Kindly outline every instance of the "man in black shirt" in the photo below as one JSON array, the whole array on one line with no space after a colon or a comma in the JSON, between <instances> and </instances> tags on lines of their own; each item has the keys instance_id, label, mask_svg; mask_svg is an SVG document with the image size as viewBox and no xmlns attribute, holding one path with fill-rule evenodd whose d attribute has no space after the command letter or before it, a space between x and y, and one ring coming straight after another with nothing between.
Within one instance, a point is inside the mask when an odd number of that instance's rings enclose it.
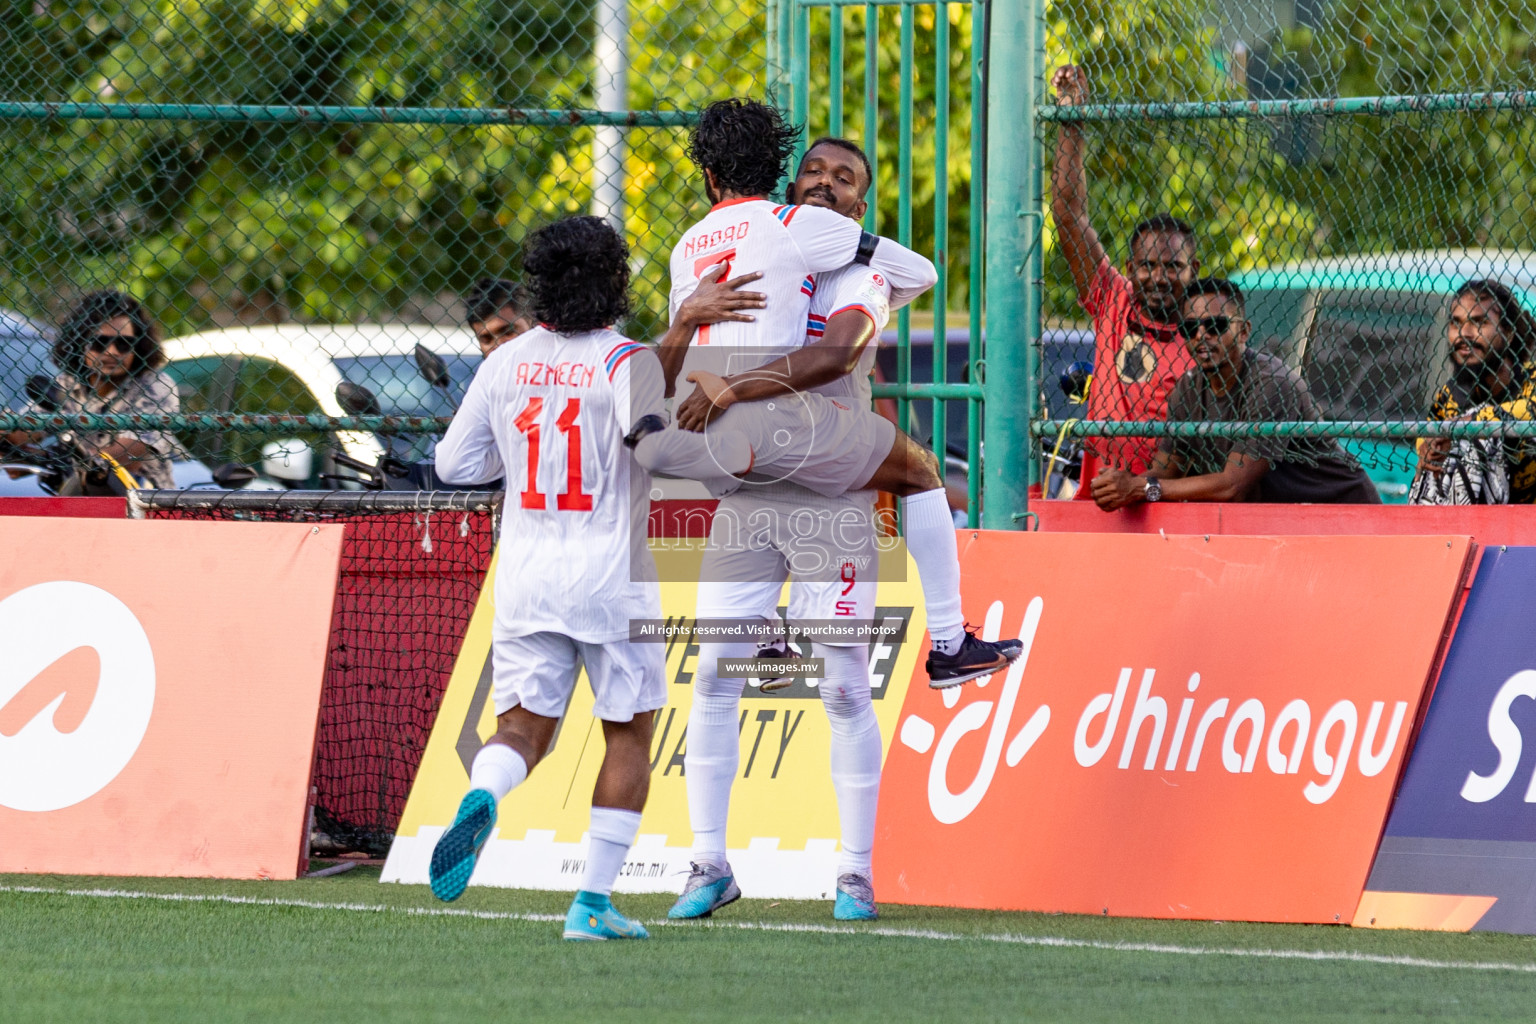
<instances>
[{"instance_id":1,"label":"man in black shirt","mask_svg":"<svg viewBox=\"0 0 1536 1024\"><path fill-rule=\"evenodd\" d=\"M1094 501L1107 512L1142 501L1251 501L1277 503L1380 503L1379 494L1359 465L1334 442L1323 438L1162 438L1152 468L1142 476L1118 470L1104 472L1091 484ZM1169 421L1311 421L1318 418L1311 396L1301 378L1278 358L1245 348L1250 332L1240 288L1226 279L1208 278L1191 283L1184 294L1180 332L1196 365L1179 380L1169 398Z\"/></svg>"}]
</instances>

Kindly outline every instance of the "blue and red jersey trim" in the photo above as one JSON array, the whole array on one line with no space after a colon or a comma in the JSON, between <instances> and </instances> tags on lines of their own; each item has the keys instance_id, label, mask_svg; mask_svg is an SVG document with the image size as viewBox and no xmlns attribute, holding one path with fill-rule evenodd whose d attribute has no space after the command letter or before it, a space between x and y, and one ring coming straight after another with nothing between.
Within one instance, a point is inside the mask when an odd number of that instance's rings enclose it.
<instances>
[{"instance_id":1,"label":"blue and red jersey trim","mask_svg":"<svg viewBox=\"0 0 1536 1024\"><path fill-rule=\"evenodd\" d=\"M605 359L605 366L610 382L613 381L615 373L620 366L638 351L643 350L646 346L641 343L632 341L626 341L609 352Z\"/></svg>"},{"instance_id":2,"label":"blue and red jersey trim","mask_svg":"<svg viewBox=\"0 0 1536 1024\"><path fill-rule=\"evenodd\" d=\"M800 207L791 205L775 206L771 212L783 223L788 227Z\"/></svg>"}]
</instances>

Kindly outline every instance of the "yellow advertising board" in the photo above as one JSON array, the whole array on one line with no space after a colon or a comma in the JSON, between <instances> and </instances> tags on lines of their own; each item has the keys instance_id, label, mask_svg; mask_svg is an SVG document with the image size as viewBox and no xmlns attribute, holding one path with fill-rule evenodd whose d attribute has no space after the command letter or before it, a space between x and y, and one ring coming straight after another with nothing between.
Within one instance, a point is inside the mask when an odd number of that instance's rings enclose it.
<instances>
[{"instance_id":1,"label":"yellow advertising board","mask_svg":"<svg viewBox=\"0 0 1536 1024\"><path fill-rule=\"evenodd\" d=\"M829 898L834 889L839 830L835 797L829 775L830 729L811 679L765 695L750 680L740 707L740 770L734 787L727 840L730 860L744 892L759 898ZM603 754L602 730L592 716L593 696L583 677L559 726L552 752L500 806L498 826L482 853L471 884L562 890L577 889L584 865L591 793ZM468 783L468 769L478 749L495 728L491 691L490 635L493 618L493 566L472 619L382 875L385 882L427 883L431 849L453 818ZM691 841L684 770L685 738L699 648L685 637L667 641L668 705L658 713L653 741L651 790L637 842L617 882L618 892L679 891L688 871ZM900 639L875 641L869 647L874 703L887 752L924 637L925 621L916 570L902 545L882 555L876 618L889 626L897 619L907 625ZM662 614L672 623L694 618L696 584L664 581L661 588ZM678 572L678 540L662 565L670 579L695 579L697 573ZM703 541L697 541L682 561L696 564Z\"/></svg>"}]
</instances>

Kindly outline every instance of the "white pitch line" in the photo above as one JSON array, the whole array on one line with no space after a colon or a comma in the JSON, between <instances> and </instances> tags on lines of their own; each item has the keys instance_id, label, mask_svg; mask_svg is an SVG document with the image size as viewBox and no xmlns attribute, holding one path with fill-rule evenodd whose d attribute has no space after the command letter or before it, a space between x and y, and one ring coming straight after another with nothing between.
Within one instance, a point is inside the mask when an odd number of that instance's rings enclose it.
<instances>
[{"instance_id":1,"label":"white pitch line","mask_svg":"<svg viewBox=\"0 0 1536 1024\"><path fill-rule=\"evenodd\" d=\"M844 927L803 923L684 921L663 919L644 922L648 927L675 927L878 937L950 942L977 941L1045 948L1085 949L1109 952L1133 952L1180 956L1221 956L1243 958L1369 964L1432 969L1536 973L1536 963L1442 960L1344 951L1183 946L1142 942L1108 941L1001 933L961 933L886 927ZM564 921L564 915L473 910L456 908L412 907L354 903L331 903L292 899L246 897L223 894L162 893L112 889L63 889L29 886L0 886L0 894L9 893L116 899L144 899L160 901L286 907L368 913L397 913L410 916L449 917L543 923Z\"/></svg>"}]
</instances>

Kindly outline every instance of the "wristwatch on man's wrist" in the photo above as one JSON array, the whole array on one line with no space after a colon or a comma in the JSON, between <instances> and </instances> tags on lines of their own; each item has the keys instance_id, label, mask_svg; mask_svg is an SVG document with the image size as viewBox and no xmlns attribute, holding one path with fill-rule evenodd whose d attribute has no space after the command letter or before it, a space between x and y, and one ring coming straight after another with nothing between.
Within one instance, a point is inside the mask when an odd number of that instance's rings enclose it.
<instances>
[{"instance_id":1,"label":"wristwatch on man's wrist","mask_svg":"<svg viewBox=\"0 0 1536 1024\"><path fill-rule=\"evenodd\" d=\"M1145 480L1143 499L1147 502L1159 502L1162 498L1162 489L1160 483L1155 477L1147 476Z\"/></svg>"}]
</instances>

